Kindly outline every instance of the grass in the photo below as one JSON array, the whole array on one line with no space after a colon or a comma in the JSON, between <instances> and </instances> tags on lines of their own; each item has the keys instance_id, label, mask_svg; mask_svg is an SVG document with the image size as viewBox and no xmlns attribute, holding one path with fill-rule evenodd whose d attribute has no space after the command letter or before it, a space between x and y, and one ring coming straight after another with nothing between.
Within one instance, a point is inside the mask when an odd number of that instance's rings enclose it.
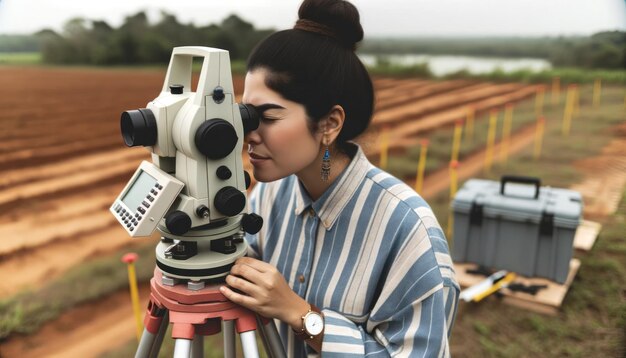
<instances>
[{"instance_id":1,"label":"grass","mask_svg":"<svg viewBox=\"0 0 626 358\"><path fill-rule=\"evenodd\" d=\"M38 52L0 52L0 65L40 65L42 62L41 54Z\"/></svg>"},{"instance_id":2,"label":"grass","mask_svg":"<svg viewBox=\"0 0 626 358\"><path fill-rule=\"evenodd\" d=\"M104 257L86 263L74 268L37 290L27 290L9 298L0 301L0 342L15 333L28 334L35 332L45 323L54 319L69 309L77 305L87 303L92 300L100 299L107 295L128 287L127 268L119 259L129 250L125 249ZM155 260L154 253L154 241L150 244L143 244L135 248L141 259L136 264L138 281L147 282L153 273Z\"/></svg>"},{"instance_id":3,"label":"grass","mask_svg":"<svg viewBox=\"0 0 626 358\"><path fill-rule=\"evenodd\" d=\"M622 85L626 85L626 70L609 70L576 68L552 68L554 69L545 70L538 72L524 69L510 72L506 72L497 69L491 72L483 74L471 74L466 71L461 71L444 76L444 78L462 78L484 80L500 82L507 82L511 81L529 83L550 83L554 77L559 77L562 83L593 83L596 79L600 79L604 83Z\"/></svg>"}]
</instances>

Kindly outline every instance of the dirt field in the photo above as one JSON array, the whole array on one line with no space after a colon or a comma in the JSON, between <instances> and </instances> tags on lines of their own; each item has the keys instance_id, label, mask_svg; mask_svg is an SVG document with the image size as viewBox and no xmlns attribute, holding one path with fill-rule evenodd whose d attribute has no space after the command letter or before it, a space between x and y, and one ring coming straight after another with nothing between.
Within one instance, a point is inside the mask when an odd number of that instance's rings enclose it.
<instances>
[{"instance_id":1,"label":"dirt field","mask_svg":"<svg viewBox=\"0 0 626 358\"><path fill-rule=\"evenodd\" d=\"M148 152L141 148L125 148L119 130L119 116L122 111L144 107L148 101L157 96L165 74L159 71L93 70L82 69L0 68L0 169L0 235L4 238L0 250L0 298L9 296L28 287L34 287L90 259L129 245L130 240L108 212L108 208L140 162L149 159ZM371 145L382 125L389 128L391 147L408 146L417 136L463 118L469 105L481 112L534 95L537 86L517 84L498 84L457 81L439 82L411 79L376 78L377 108L372 128L361 140L369 156L377 156L377 145ZM438 177L427 178L425 196L447 188L445 172ZM533 134L527 131L519 134L520 145L526 145ZM236 92L241 95L244 80L239 77L234 79ZM480 152L471 164L480 166Z\"/></svg>"}]
</instances>

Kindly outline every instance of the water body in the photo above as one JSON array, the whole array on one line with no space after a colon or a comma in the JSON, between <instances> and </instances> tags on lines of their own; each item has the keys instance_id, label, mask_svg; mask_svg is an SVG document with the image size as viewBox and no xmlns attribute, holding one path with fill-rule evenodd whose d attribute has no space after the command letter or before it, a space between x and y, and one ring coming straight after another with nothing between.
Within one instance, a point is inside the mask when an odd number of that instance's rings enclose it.
<instances>
[{"instance_id":1,"label":"water body","mask_svg":"<svg viewBox=\"0 0 626 358\"><path fill-rule=\"evenodd\" d=\"M473 74L478 74L489 73L499 69L506 73L513 72L519 70L526 69L535 72L551 69L552 67L549 61L543 59L531 58L501 58L481 57L463 56L429 55L407 54L409 55L385 55L381 57L392 65L406 66L427 63L431 72L437 76L441 76L465 70ZM377 59L381 55L362 54L358 55L365 65L370 66L376 65Z\"/></svg>"}]
</instances>

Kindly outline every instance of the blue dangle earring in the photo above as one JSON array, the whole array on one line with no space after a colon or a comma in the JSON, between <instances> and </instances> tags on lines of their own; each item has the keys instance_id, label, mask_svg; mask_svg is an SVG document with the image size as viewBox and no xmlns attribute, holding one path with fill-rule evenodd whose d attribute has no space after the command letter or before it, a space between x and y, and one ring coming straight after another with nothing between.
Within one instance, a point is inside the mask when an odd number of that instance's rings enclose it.
<instances>
[{"instance_id":1,"label":"blue dangle earring","mask_svg":"<svg viewBox=\"0 0 626 358\"><path fill-rule=\"evenodd\" d=\"M328 145L327 144L325 150L324 155L322 160L321 173L321 178L324 182L328 181L330 174L331 163L330 162L330 154Z\"/></svg>"}]
</instances>

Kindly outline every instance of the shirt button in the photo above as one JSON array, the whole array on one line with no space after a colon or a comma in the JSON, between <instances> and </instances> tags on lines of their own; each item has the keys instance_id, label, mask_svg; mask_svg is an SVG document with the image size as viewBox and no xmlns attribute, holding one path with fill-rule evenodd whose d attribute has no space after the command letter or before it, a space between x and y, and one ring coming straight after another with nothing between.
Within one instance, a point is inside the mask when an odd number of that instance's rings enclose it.
<instances>
[{"instance_id":1,"label":"shirt button","mask_svg":"<svg viewBox=\"0 0 626 358\"><path fill-rule=\"evenodd\" d=\"M313 209L309 209L309 216L313 217L314 215L315 217L315 211Z\"/></svg>"},{"instance_id":2,"label":"shirt button","mask_svg":"<svg viewBox=\"0 0 626 358\"><path fill-rule=\"evenodd\" d=\"M305 281L305 276L303 275L299 275L298 279L300 283L304 283Z\"/></svg>"}]
</instances>

